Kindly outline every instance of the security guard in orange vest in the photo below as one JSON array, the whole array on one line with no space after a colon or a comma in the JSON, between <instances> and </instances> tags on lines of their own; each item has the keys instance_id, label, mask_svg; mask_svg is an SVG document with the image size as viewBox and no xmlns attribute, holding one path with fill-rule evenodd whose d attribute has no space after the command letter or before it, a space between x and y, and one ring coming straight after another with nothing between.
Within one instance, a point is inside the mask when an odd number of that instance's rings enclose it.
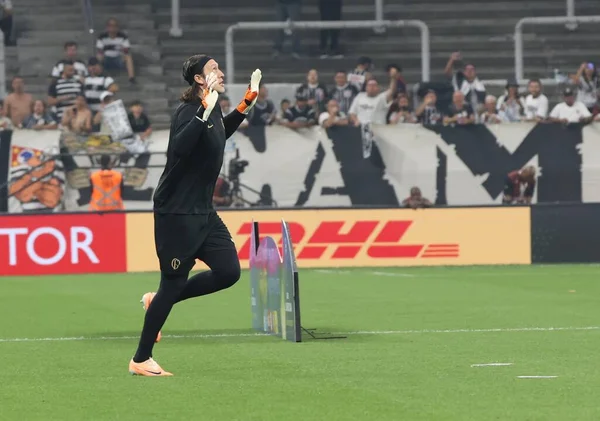
<instances>
[{"instance_id":1,"label":"security guard in orange vest","mask_svg":"<svg viewBox=\"0 0 600 421\"><path fill-rule=\"evenodd\" d=\"M90 211L111 211L123 209L122 193L123 187L123 177L121 173L112 169L109 155L102 155L100 159L101 170L94 172L90 177L92 189L90 204Z\"/></svg>"}]
</instances>

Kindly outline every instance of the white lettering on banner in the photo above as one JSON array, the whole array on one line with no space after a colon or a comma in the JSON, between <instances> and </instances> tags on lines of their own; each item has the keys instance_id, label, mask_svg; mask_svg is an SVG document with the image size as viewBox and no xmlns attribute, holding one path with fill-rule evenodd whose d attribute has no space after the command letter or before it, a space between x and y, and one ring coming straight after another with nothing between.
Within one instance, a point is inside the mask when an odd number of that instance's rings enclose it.
<instances>
[{"instance_id":1,"label":"white lettering on banner","mask_svg":"<svg viewBox=\"0 0 600 421\"><path fill-rule=\"evenodd\" d=\"M64 257L67 247L66 240L61 232L54 228L48 227L42 227L34 230L27 239L26 248L28 256L36 263L40 265L51 265L56 263ZM52 235L57 241L59 246L55 255L48 258L41 257L35 250L35 240L40 236L45 234Z\"/></svg>"},{"instance_id":2,"label":"white lettering on banner","mask_svg":"<svg viewBox=\"0 0 600 421\"><path fill-rule=\"evenodd\" d=\"M99 263L99 259L91 248L90 246L93 240L93 233L88 227L82 227L76 226L71 228L71 259L72 263L77 264L79 263L79 255L78 251L80 250L84 252L92 263L97 264ZM84 238L81 242L78 238L78 234L84 234Z\"/></svg>"},{"instance_id":3,"label":"white lettering on banner","mask_svg":"<svg viewBox=\"0 0 600 421\"><path fill-rule=\"evenodd\" d=\"M25 228L13 228L11 229L0 229L0 235L8 235L9 249L8 247L9 255L9 266L16 266L17 262L17 249L16 236L20 234L27 234L28 230Z\"/></svg>"},{"instance_id":4,"label":"white lettering on banner","mask_svg":"<svg viewBox=\"0 0 600 421\"><path fill-rule=\"evenodd\" d=\"M41 227L33 230L26 240L26 251L29 258L35 263L42 266L47 266L55 264L59 262L65 257L67 249L67 240L62 232L55 228L51 227ZM84 253L93 264L101 263L96 254L91 247L94 238L93 233L89 228L80 226L72 226L70 230L69 238L70 242L70 264L80 264L80 251ZM8 258L10 266L16 266L19 262L17 251L17 236L26 234L30 231L26 228L2 228L0 231L0 236L8 236ZM55 238L58 244L58 249L54 255L50 257L41 257L36 249L36 240L42 235L50 235ZM83 239L79 239L79 234L83 235Z\"/></svg>"}]
</instances>

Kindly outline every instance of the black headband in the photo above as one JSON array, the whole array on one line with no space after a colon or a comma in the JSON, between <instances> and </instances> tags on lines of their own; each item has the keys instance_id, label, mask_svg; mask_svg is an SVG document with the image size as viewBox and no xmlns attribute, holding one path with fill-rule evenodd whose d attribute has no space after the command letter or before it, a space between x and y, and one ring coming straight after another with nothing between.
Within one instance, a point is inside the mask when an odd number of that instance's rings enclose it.
<instances>
[{"instance_id":1,"label":"black headband","mask_svg":"<svg viewBox=\"0 0 600 421\"><path fill-rule=\"evenodd\" d=\"M194 82L194 76L197 74L203 74L203 70L207 62L213 58L207 55L196 55L187 59L184 63L182 72L184 80L191 86Z\"/></svg>"}]
</instances>

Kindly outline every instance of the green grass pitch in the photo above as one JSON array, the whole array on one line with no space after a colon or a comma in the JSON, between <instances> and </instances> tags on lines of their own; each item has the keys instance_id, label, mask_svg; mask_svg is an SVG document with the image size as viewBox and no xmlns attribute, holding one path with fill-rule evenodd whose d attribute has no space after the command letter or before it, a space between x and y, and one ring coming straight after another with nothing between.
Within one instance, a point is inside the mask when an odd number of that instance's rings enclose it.
<instances>
[{"instance_id":1,"label":"green grass pitch","mask_svg":"<svg viewBox=\"0 0 600 421\"><path fill-rule=\"evenodd\" d=\"M302 325L328 332L348 332L348 339L291 343L276 338L251 335L248 273L230 290L176 305L153 354L159 363L176 376L169 378L130 377L126 368L135 348L144 313L139 302L142 293L156 289L158 274L99 275L5 278L0 279L0 420L95 420L208 420L213 421L380 420L545 420L600 420L600 373L599 266L559 266L306 270L300 271ZM472 364L512 363L506 366L472 367ZM521 379L517 376L557 376L549 379Z\"/></svg>"}]
</instances>

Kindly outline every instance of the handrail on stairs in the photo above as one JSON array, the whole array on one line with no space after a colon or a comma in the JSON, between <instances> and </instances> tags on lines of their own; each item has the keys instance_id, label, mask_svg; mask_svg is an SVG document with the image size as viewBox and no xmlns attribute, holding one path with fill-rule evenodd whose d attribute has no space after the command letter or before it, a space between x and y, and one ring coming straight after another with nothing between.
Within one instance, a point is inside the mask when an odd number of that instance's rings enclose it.
<instances>
[{"instance_id":1,"label":"handrail on stairs","mask_svg":"<svg viewBox=\"0 0 600 421\"><path fill-rule=\"evenodd\" d=\"M84 29L88 32L90 36L91 50L91 56L95 56L95 50L96 46L93 13L92 0L81 0L82 8L82 12L84 25Z\"/></svg>"},{"instance_id":2,"label":"handrail on stairs","mask_svg":"<svg viewBox=\"0 0 600 421\"><path fill-rule=\"evenodd\" d=\"M299 21L277 22L242 22L229 26L225 35L226 69L227 79L235 83L235 60L234 56L233 39L234 32L239 31L283 30L288 29L292 30L297 29L349 29L414 27L419 29L421 36L421 57L422 81L427 83L430 79L430 35L428 26L422 21L418 20L385 20L381 21L377 20L371 21Z\"/></svg>"}]
</instances>

